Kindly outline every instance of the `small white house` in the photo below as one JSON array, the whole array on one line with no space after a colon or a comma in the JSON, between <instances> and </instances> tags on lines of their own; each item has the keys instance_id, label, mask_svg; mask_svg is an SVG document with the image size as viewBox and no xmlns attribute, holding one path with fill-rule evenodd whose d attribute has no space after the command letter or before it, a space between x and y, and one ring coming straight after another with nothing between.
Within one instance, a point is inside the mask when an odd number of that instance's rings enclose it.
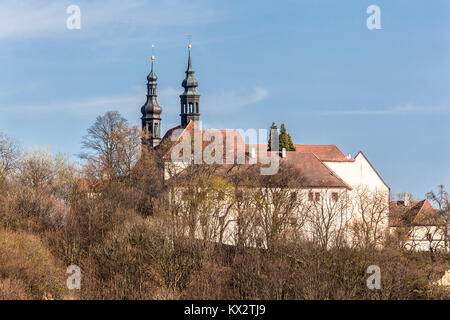
<instances>
[{"instance_id":1,"label":"small white house","mask_svg":"<svg viewBox=\"0 0 450 320\"><path fill-rule=\"evenodd\" d=\"M403 247L410 250L425 251L445 250L445 225L443 220L432 206L427 199L420 201L411 201L409 195L405 193L405 197L403 201L390 201L390 207L389 224L391 233L397 236Z\"/></svg>"}]
</instances>

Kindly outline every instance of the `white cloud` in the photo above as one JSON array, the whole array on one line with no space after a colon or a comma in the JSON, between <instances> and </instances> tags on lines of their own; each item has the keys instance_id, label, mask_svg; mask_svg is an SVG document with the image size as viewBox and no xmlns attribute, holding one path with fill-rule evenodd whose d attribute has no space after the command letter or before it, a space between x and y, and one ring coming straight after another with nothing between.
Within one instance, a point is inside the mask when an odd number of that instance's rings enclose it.
<instances>
[{"instance_id":1,"label":"white cloud","mask_svg":"<svg viewBox=\"0 0 450 320\"><path fill-rule=\"evenodd\" d=\"M368 115L378 116L391 115L415 115L450 114L450 107L427 107L415 106L408 104L410 105L380 109L355 109L339 110L327 111L319 112L319 115L329 116L342 115L350 115L354 116L363 115L361 116Z\"/></svg>"},{"instance_id":2,"label":"white cloud","mask_svg":"<svg viewBox=\"0 0 450 320\"><path fill-rule=\"evenodd\" d=\"M101 2L79 1L75 3L81 8L81 28L85 36L96 36L110 32L112 27L117 28L124 27L126 33L137 28L157 28L171 26L188 26L213 23L217 22L224 13L218 14L209 1L196 0L192 1L173 0L169 1L154 1L150 2L139 0L120 1L116 0L110 0ZM7 39L46 37L58 35L62 35L66 32L78 32L66 30L66 21L69 16L66 12L67 7L72 4L72 1L50 1L44 4L40 1L34 0L21 0L19 1L3 1L0 5L0 39ZM117 32L112 33L117 37Z\"/></svg>"},{"instance_id":3,"label":"white cloud","mask_svg":"<svg viewBox=\"0 0 450 320\"><path fill-rule=\"evenodd\" d=\"M127 95L91 97L84 99L69 101L51 101L47 103L39 102L41 103L13 106L0 106L0 112L3 114L19 115L25 113L31 115L39 115L58 112L77 116L90 115L98 115L110 110L117 110L123 114L135 113L139 114L141 106L145 103L145 91L140 88L136 92ZM214 94L203 99L202 104L210 113L219 113L226 112L262 101L268 97L268 91L266 88L256 87L247 92L229 92L225 94ZM163 109L163 114L170 115L174 115L179 113L179 96L183 91L170 87L158 89L158 101Z\"/></svg>"},{"instance_id":4,"label":"white cloud","mask_svg":"<svg viewBox=\"0 0 450 320\"><path fill-rule=\"evenodd\" d=\"M13 106L1 107L0 109L2 113L22 114L23 113L33 114L54 113L54 112L67 113L80 115L99 114L111 110L117 110L123 112L139 107L145 102L145 94L142 93L138 95L118 96L109 96L95 97L73 102L61 101L46 103L42 103L30 105Z\"/></svg>"},{"instance_id":5,"label":"white cloud","mask_svg":"<svg viewBox=\"0 0 450 320\"><path fill-rule=\"evenodd\" d=\"M202 103L203 106L207 106L208 110L219 113L228 112L228 111L254 104L261 101L265 100L269 96L269 92L267 88L260 87L256 87L248 91L230 91L214 94L209 96L205 96Z\"/></svg>"}]
</instances>

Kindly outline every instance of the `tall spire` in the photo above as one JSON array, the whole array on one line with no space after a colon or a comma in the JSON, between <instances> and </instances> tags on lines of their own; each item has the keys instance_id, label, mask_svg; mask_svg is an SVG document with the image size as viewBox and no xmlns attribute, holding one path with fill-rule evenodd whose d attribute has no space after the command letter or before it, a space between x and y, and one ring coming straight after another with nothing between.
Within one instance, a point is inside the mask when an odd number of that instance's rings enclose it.
<instances>
[{"instance_id":1,"label":"tall spire","mask_svg":"<svg viewBox=\"0 0 450 320\"><path fill-rule=\"evenodd\" d=\"M192 67L191 56L191 45L189 42L188 47L188 63L186 72L186 76L182 83L182 87L184 88L184 92L180 95L181 109L181 123L182 127L186 127L190 121L198 121L200 116L199 109L199 103L200 95L197 93L195 88L198 86L198 81L194 77L195 72Z\"/></svg>"},{"instance_id":2,"label":"tall spire","mask_svg":"<svg viewBox=\"0 0 450 320\"><path fill-rule=\"evenodd\" d=\"M191 55L191 47L192 47L190 43L188 46L188 66L186 72L190 72L194 73L193 68L192 70Z\"/></svg>"},{"instance_id":3,"label":"tall spire","mask_svg":"<svg viewBox=\"0 0 450 320\"><path fill-rule=\"evenodd\" d=\"M147 77L147 98L146 103L142 106L141 110L142 116L141 118L142 122L142 128L145 132L147 136L145 143L151 147L155 147L159 144L161 140L160 135L161 117L162 109L159 105L157 101L156 86L157 88L157 77L154 71L154 63L155 57L152 51L151 62L151 71ZM154 45L151 46L154 48Z\"/></svg>"},{"instance_id":4,"label":"tall spire","mask_svg":"<svg viewBox=\"0 0 450 320\"><path fill-rule=\"evenodd\" d=\"M182 86L184 87L185 91L184 93L189 94L196 94L195 88L198 86L198 81L194 78L194 74L195 72L192 67L191 56L191 44L189 44L188 47L188 64L186 72L185 70L186 76L184 80L183 79Z\"/></svg>"}]
</instances>

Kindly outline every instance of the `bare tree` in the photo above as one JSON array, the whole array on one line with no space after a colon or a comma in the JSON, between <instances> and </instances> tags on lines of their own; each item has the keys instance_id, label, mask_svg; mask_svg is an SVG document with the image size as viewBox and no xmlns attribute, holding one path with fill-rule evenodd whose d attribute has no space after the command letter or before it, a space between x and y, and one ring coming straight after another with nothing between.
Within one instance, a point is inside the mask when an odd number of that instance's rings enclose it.
<instances>
[{"instance_id":1,"label":"bare tree","mask_svg":"<svg viewBox=\"0 0 450 320\"><path fill-rule=\"evenodd\" d=\"M253 198L255 205L255 213L256 223L260 228L264 243L268 249L274 249L288 240L290 232L293 228L297 228L303 225L304 219L302 207L304 200L300 190L304 182L304 177L300 171L288 165L282 165L276 175L270 175L266 176L260 175L256 177L257 183L252 189Z\"/></svg>"},{"instance_id":2,"label":"bare tree","mask_svg":"<svg viewBox=\"0 0 450 320\"><path fill-rule=\"evenodd\" d=\"M354 190L353 212L352 235L354 244L361 247L368 248L373 248L381 246L385 237L388 223L389 203L388 201L389 197L388 193L377 190L370 190L366 187L359 187Z\"/></svg>"},{"instance_id":3,"label":"bare tree","mask_svg":"<svg viewBox=\"0 0 450 320\"><path fill-rule=\"evenodd\" d=\"M307 212L307 229L310 234L310 240L314 241L320 248L325 249L331 247L338 247L342 245L346 239L347 224L350 218L348 214L348 197L346 191L338 190L324 189L320 191L308 191L313 193L313 197L311 201L308 202L306 210Z\"/></svg>"},{"instance_id":4,"label":"bare tree","mask_svg":"<svg viewBox=\"0 0 450 320\"><path fill-rule=\"evenodd\" d=\"M4 134L0 132L0 178L3 177L15 169L18 160L20 155L20 151L18 143Z\"/></svg>"},{"instance_id":5,"label":"bare tree","mask_svg":"<svg viewBox=\"0 0 450 320\"><path fill-rule=\"evenodd\" d=\"M80 158L88 160L87 170L93 175L98 177L105 176L112 178L119 177L129 177L134 166L140 155L142 136L141 131L138 127L129 125L126 119L121 116L119 112L115 111L108 111L102 116L98 116L94 124L88 128L88 134L82 138L82 148L86 150L80 154Z\"/></svg>"},{"instance_id":6,"label":"bare tree","mask_svg":"<svg viewBox=\"0 0 450 320\"><path fill-rule=\"evenodd\" d=\"M427 198L433 202L436 205L438 210L438 214L442 217L443 223L444 243L446 252L450 250L450 204L448 192L446 190L444 185L438 185L438 192L431 191L427 193Z\"/></svg>"}]
</instances>

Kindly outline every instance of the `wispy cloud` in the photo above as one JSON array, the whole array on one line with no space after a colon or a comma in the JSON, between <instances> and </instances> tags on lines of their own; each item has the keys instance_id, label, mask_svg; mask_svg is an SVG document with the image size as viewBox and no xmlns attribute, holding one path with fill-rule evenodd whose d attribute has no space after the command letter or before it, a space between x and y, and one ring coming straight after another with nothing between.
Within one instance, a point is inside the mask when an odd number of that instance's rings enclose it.
<instances>
[{"instance_id":1,"label":"wispy cloud","mask_svg":"<svg viewBox=\"0 0 450 320\"><path fill-rule=\"evenodd\" d=\"M10 106L0 106L0 112L3 114L21 114L26 113L31 115L36 114L54 113L55 112L72 114L73 115L97 115L110 110L117 110L124 113L131 112L139 112L141 106L145 103L146 97L145 89L139 90L132 90L136 92L125 95L91 97L83 99L68 101L56 101L42 102L34 104L30 104ZM182 91L169 87L158 90L158 101L163 107L164 112L170 113L170 109L174 109L173 112L178 113L178 96ZM164 108L167 104L170 108ZM175 102L176 108L172 107Z\"/></svg>"},{"instance_id":2,"label":"wispy cloud","mask_svg":"<svg viewBox=\"0 0 450 320\"><path fill-rule=\"evenodd\" d=\"M208 106L208 109L214 112L219 113L227 112L247 106L260 102L268 98L269 92L267 88L259 87L254 87L253 89L249 90L232 91L222 92L210 95L204 97L202 104Z\"/></svg>"},{"instance_id":3,"label":"wispy cloud","mask_svg":"<svg viewBox=\"0 0 450 320\"><path fill-rule=\"evenodd\" d=\"M33 104L1 107L0 109L2 113L9 113L13 114L17 113L38 114L57 112L83 115L90 114L97 114L109 110L117 110L121 111L134 107L145 98L141 93L140 95L118 96L95 97L73 102L61 101L57 101L46 103Z\"/></svg>"},{"instance_id":4,"label":"wispy cloud","mask_svg":"<svg viewBox=\"0 0 450 320\"><path fill-rule=\"evenodd\" d=\"M104 96L91 97L83 99L68 101L57 101L41 102L34 104L4 106L0 106L0 113L5 114L17 115L26 113L30 115L56 113L54 112L69 114L77 116L94 115L98 115L110 110L117 110L125 114L139 112L140 108L145 102L145 91L142 87L126 95ZM266 88L256 87L245 92L233 92L213 94L203 98L202 105L208 106L208 112L220 113L225 112L250 105L265 100L268 96L268 91ZM163 108L163 113L167 115L179 114L179 96L182 91L171 87L161 88L158 92L158 102Z\"/></svg>"},{"instance_id":5,"label":"wispy cloud","mask_svg":"<svg viewBox=\"0 0 450 320\"><path fill-rule=\"evenodd\" d=\"M450 114L450 107L428 107L409 105L404 106L394 107L389 108L379 109L355 109L337 110L323 111L318 113L319 115L328 116L340 116L338 115L347 116L345 115L354 116L367 116L369 115L374 116L397 115L417 115Z\"/></svg>"},{"instance_id":6,"label":"wispy cloud","mask_svg":"<svg viewBox=\"0 0 450 320\"><path fill-rule=\"evenodd\" d=\"M120 28L131 30L138 28L159 28L173 26L188 26L213 23L218 21L221 17L209 1L200 0L188 1L177 0L163 1L154 1L150 2L139 0L120 1L116 0L108 0L103 2L80 1L76 3L81 8L81 26L82 30L93 36L108 33L113 26L115 31ZM68 31L66 27L66 21L69 16L66 12L67 7L74 3L70 1L49 1L44 4L40 1L34 0L23 0L19 1L5 1L0 4L0 39L39 38L61 35Z\"/></svg>"}]
</instances>

